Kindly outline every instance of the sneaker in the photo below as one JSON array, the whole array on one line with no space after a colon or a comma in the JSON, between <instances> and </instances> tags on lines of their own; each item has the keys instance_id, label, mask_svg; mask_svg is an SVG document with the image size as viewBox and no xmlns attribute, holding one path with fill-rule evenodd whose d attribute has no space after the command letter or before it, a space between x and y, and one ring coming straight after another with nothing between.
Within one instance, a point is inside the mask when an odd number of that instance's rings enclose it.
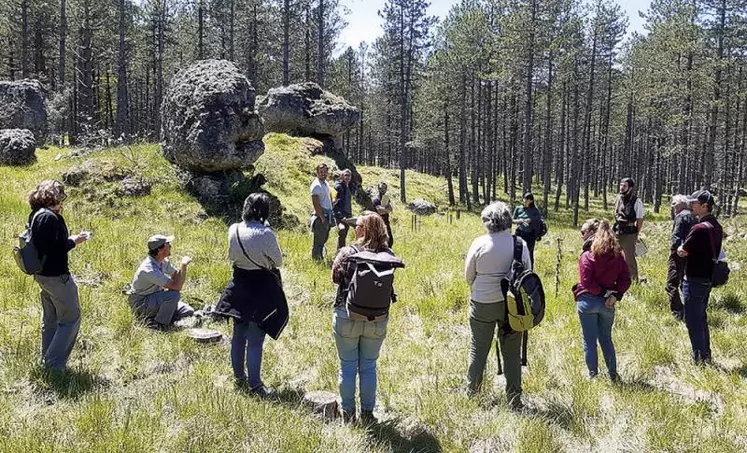
<instances>
[{"instance_id":1,"label":"sneaker","mask_svg":"<svg viewBox=\"0 0 747 453\"><path fill-rule=\"evenodd\" d=\"M373 425L378 423L378 421L374 415L372 411L361 410L359 421L363 424L368 426L369 425Z\"/></svg>"},{"instance_id":2,"label":"sneaker","mask_svg":"<svg viewBox=\"0 0 747 453\"><path fill-rule=\"evenodd\" d=\"M589 381L596 379L598 375L598 372L594 371L589 371L588 376L588 380L591 380Z\"/></svg>"},{"instance_id":3,"label":"sneaker","mask_svg":"<svg viewBox=\"0 0 747 453\"><path fill-rule=\"evenodd\" d=\"M262 384L249 390L249 393L262 399L270 398L275 394L275 390Z\"/></svg>"}]
</instances>

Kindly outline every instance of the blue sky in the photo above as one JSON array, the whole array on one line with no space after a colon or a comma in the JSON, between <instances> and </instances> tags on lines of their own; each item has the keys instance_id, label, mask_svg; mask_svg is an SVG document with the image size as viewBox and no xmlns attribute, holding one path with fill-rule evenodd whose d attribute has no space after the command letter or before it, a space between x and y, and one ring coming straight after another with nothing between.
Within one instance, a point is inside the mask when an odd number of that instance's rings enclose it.
<instances>
[{"instance_id":1,"label":"blue sky","mask_svg":"<svg viewBox=\"0 0 747 453\"><path fill-rule=\"evenodd\" d=\"M341 32L341 47L337 52L341 52L349 46L356 48L361 41L372 42L381 34L381 21L376 12L384 6L384 0L341 0L341 5L348 8L350 13L345 17L349 25ZM645 11L650 4L650 0L615 0L622 5L628 16L629 20L628 32L635 31L642 31L643 20L638 15L639 10ZM459 0L431 0L430 14L441 17L445 16L453 5L459 3Z\"/></svg>"}]
</instances>

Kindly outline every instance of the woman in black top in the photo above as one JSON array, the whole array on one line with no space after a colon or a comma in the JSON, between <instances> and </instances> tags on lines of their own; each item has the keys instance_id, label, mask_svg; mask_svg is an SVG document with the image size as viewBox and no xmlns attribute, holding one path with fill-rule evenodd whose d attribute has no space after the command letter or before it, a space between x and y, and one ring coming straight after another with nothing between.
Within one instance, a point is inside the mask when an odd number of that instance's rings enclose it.
<instances>
[{"instance_id":1,"label":"woman in black top","mask_svg":"<svg viewBox=\"0 0 747 453\"><path fill-rule=\"evenodd\" d=\"M529 251L532 268L535 268L534 255L534 246L540 234L541 224L541 215L534 202L534 197L532 193L526 192L522 199L522 205L516 207L513 213L513 223L517 225L515 234L523 239L527 245Z\"/></svg>"},{"instance_id":2,"label":"woman in black top","mask_svg":"<svg viewBox=\"0 0 747 453\"><path fill-rule=\"evenodd\" d=\"M32 240L43 262L42 270L33 277L39 285L43 312L42 327L42 354L45 367L60 370L64 369L77 337L81 314L77 286L69 271L68 262L68 252L78 244L83 243L90 237L90 233L84 232L70 236L64 219L62 215L63 203L66 197L62 183L52 180L44 180L29 194L29 202L31 209L28 222L31 226Z\"/></svg>"}]
</instances>

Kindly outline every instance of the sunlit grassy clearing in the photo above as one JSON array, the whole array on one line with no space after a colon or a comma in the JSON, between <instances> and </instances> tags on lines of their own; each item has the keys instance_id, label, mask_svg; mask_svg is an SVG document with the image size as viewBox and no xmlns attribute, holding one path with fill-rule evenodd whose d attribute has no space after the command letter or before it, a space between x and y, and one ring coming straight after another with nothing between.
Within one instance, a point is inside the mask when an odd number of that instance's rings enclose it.
<instances>
[{"instance_id":1,"label":"sunlit grassy clearing","mask_svg":"<svg viewBox=\"0 0 747 453\"><path fill-rule=\"evenodd\" d=\"M722 370L694 368L688 361L689 344L684 326L671 320L663 291L669 223L646 224L650 253L641 260L641 272L650 283L633 289L620 305L614 335L625 385L617 388L604 380L586 382L577 317L569 288L576 280L576 262L580 240L577 231L551 220L549 236L537 245L538 268L549 296L548 318L531 336L530 365L525 371L524 389L531 411L517 415L506 410L500 377L477 398L468 400L463 391L469 338L466 310L468 288L462 277L462 254L482 228L475 214L465 213L451 225L443 215L423 219L420 232L410 230L410 215L397 204L394 219L397 250L409 266L397 275L399 302L395 304L379 367L379 417L391 422L374 431L321 421L297 405L297 392L317 389L336 391L338 361L331 335L331 302L334 292L327 267L310 263L310 233L280 231L280 244L286 254L284 274L292 311L291 322L279 341L266 343L264 380L281 390L281 403L260 402L235 392L231 383L227 344L211 347L196 345L179 333L155 334L136 324L120 292L144 254L144 240L156 231L176 235L175 255L190 254L195 259L185 293L193 304L213 303L231 275L226 256L226 223L216 218L204 219L201 206L180 191L170 168L153 146L141 146L132 151L147 177L158 179L152 195L141 199L106 199L74 189L66 210L70 227L94 230L94 240L72 252L73 272L90 285L80 284L83 321L81 336L70 363L78 374L62 388L51 385L37 369L40 313L36 284L16 270L9 254L0 256L0 355L0 451L231 451L575 451L744 451L747 428L747 365L742 346L747 338L744 313L745 297L740 270L726 289L716 291L711 312L714 355ZM308 212L308 187L314 160L296 152L297 141L276 135L268 140L268 152L256 166L266 174L284 177L282 184L271 176L267 189L279 196L288 210L303 218ZM41 179L54 176L86 158L53 160L61 150L38 151L39 163L22 169L0 168L0 179L11 184L0 196L3 241L9 245L28 215L23 195ZM443 205L446 180L408 173L408 198L422 197ZM363 167L367 186L383 176L397 193L397 172ZM747 251L739 234L726 245L731 261L744 262ZM89 157L132 166L126 152L107 150ZM562 254L558 297L553 284L559 238ZM727 220L727 229L733 233L747 231L741 223ZM218 323L212 326L229 335L231 325ZM494 374L496 365L492 359L487 373Z\"/></svg>"}]
</instances>

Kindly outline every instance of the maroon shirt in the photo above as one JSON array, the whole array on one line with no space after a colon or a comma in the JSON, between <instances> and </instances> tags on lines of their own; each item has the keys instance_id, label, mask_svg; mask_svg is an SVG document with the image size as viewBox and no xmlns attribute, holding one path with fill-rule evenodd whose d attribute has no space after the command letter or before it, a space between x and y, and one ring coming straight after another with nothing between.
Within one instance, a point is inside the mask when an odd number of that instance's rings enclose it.
<instances>
[{"instance_id":1,"label":"maroon shirt","mask_svg":"<svg viewBox=\"0 0 747 453\"><path fill-rule=\"evenodd\" d=\"M718 256L722 248L723 230L720 224L713 216L709 214L700 219L700 222L695 224L691 229L682 246L683 249L688 252L685 270L685 276L690 278L711 280L713 272L714 261Z\"/></svg>"},{"instance_id":2,"label":"maroon shirt","mask_svg":"<svg viewBox=\"0 0 747 453\"><path fill-rule=\"evenodd\" d=\"M577 299L582 295L587 293L596 296L604 296L605 292L609 290L614 291L619 301L631 285L631 275L623 252L618 255L611 253L595 257L591 251L586 251L581 256L579 263L579 282L574 288L574 297Z\"/></svg>"}]
</instances>

